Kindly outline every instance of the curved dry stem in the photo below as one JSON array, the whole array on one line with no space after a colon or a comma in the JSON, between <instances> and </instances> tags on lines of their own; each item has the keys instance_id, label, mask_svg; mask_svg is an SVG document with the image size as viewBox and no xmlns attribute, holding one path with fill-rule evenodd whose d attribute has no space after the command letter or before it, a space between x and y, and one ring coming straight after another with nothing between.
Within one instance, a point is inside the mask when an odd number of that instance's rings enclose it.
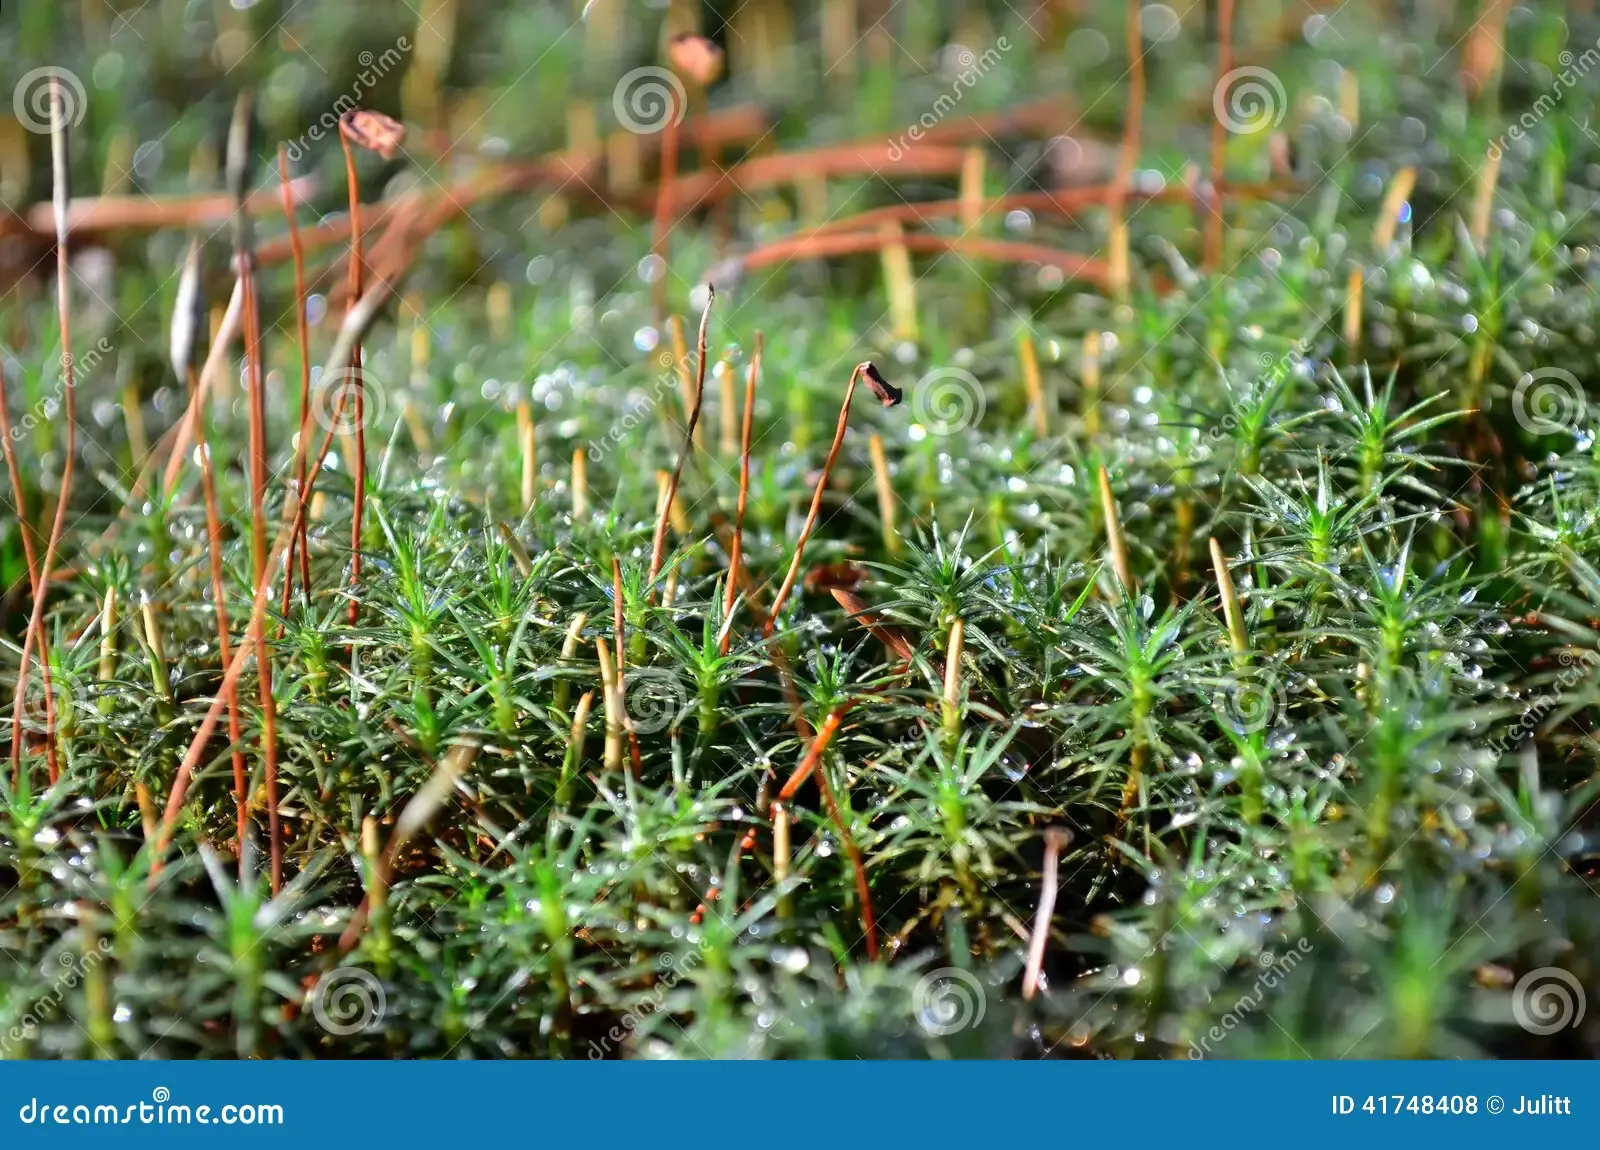
<instances>
[{"instance_id":1,"label":"curved dry stem","mask_svg":"<svg viewBox=\"0 0 1600 1150\"><path fill-rule=\"evenodd\" d=\"M298 487L303 491L306 479L310 412L311 366L306 298L304 252L295 215L286 148L280 146L278 155L281 195L292 256L295 290L296 332L301 361L300 414L293 469ZM303 526L299 537L291 543L289 561L286 565L281 611L287 614L293 583L296 552L299 557L303 595L309 600L312 591L307 540Z\"/></svg>"},{"instance_id":2,"label":"curved dry stem","mask_svg":"<svg viewBox=\"0 0 1600 1150\"><path fill-rule=\"evenodd\" d=\"M204 414L202 409L197 409L194 430L196 448L199 453L207 529L208 556L216 620L220 659L225 667L230 659L231 639L226 603L222 556L223 546L220 514L214 479L214 467L205 434ZM244 846L248 832L248 776L243 753L242 728L236 686L226 692L230 741L232 745L231 763L235 790L237 850L242 865ZM198 388L197 380L192 369L188 372L191 395Z\"/></svg>"},{"instance_id":3,"label":"curved dry stem","mask_svg":"<svg viewBox=\"0 0 1600 1150\"><path fill-rule=\"evenodd\" d=\"M361 347L358 339L351 350L349 365L354 392L355 448L356 457L353 463L353 504L351 538L352 555L349 584L351 592L348 620L353 627L359 620L358 588L361 574L362 525L365 499L366 461L364 426L364 382L361 371ZM361 298L363 288L362 243L360 221L360 189L347 117L340 120L340 137L345 159L351 225L348 280L348 308L353 309Z\"/></svg>"},{"instance_id":4,"label":"curved dry stem","mask_svg":"<svg viewBox=\"0 0 1600 1150\"><path fill-rule=\"evenodd\" d=\"M13 786L20 782L20 716L26 690L31 647L38 645L43 676L48 677L48 656L43 637L43 610L52 570L65 525L75 470L76 438L76 393L73 357L71 353L68 218L70 191L66 111L67 105L59 75L51 78L52 120L51 144L54 206L57 237L57 308L62 350L65 451L58 500L39 569L39 577L22 651L13 705L13 729L12 764ZM48 687L45 692L47 722L46 749L52 783L59 777L54 730L54 710Z\"/></svg>"},{"instance_id":5,"label":"curved dry stem","mask_svg":"<svg viewBox=\"0 0 1600 1150\"><path fill-rule=\"evenodd\" d=\"M666 533L671 508L676 497L685 463L693 449L694 435L703 405L707 350L707 330L712 307L715 301L715 286L707 284L708 296L699 327L697 342L698 357L696 386L683 445L670 478L653 537L651 562L647 582L647 595L651 595L664 559Z\"/></svg>"},{"instance_id":6,"label":"curved dry stem","mask_svg":"<svg viewBox=\"0 0 1600 1150\"><path fill-rule=\"evenodd\" d=\"M806 545L816 525L825 491L838 457L848 425L852 400L858 380L864 378L884 406L893 406L902 400L901 392L889 386L870 361L862 361L853 371L848 383L834 437L815 490L808 514L796 543L795 551L788 571L771 607L764 629L765 634L771 634L798 578Z\"/></svg>"},{"instance_id":7,"label":"curved dry stem","mask_svg":"<svg viewBox=\"0 0 1600 1150\"><path fill-rule=\"evenodd\" d=\"M27 512L24 490L16 457L9 415L9 402L6 389L3 364L0 364L0 449L3 449L13 495L13 502L23 546L31 596L36 602L41 596L40 570L32 526ZM14 707L12 719L12 759L11 764L14 787L19 781L22 712L20 707ZM24 640L24 647L31 647L32 635L30 630ZM50 698L49 680L45 678L45 697ZM48 661L43 667L48 676Z\"/></svg>"},{"instance_id":8,"label":"curved dry stem","mask_svg":"<svg viewBox=\"0 0 1600 1150\"><path fill-rule=\"evenodd\" d=\"M725 592L723 633L720 643L720 652L726 656L731 642L731 620L738 593L741 571L743 544L743 526L747 510L754 399L764 346L764 334L758 330L755 336L754 350L746 381L742 419L740 457L740 480L736 514L730 550L728 583Z\"/></svg>"}]
</instances>

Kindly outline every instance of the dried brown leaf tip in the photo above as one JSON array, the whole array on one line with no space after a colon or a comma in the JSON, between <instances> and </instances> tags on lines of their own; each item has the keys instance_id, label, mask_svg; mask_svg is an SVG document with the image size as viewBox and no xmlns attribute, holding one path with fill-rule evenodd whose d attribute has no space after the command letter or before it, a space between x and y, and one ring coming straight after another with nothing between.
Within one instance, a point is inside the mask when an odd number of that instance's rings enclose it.
<instances>
[{"instance_id":1,"label":"dried brown leaf tip","mask_svg":"<svg viewBox=\"0 0 1600 1150\"><path fill-rule=\"evenodd\" d=\"M683 34L673 38L668 45L668 57L673 67L701 87L709 86L721 76L724 63L724 53L716 43L705 37L697 34Z\"/></svg>"},{"instance_id":2,"label":"dried brown leaf tip","mask_svg":"<svg viewBox=\"0 0 1600 1150\"><path fill-rule=\"evenodd\" d=\"M862 374L871 390L884 408L897 406L903 399L903 392L888 383L873 363L869 361L861 365Z\"/></svg>"},{"instance_id":3,"label":"dried brown leaf tip","mask_svg":"<svg viewBox=\"0 0 1600 1150\"><path fill-rule=\"evenodd\" d=\"M403 125L383 113L362 109L353 109L341 118L341 129L349 140L361 147L377 153L385 160L393 160L404 140L405 130Z\"/></svg>"}]
</instances>

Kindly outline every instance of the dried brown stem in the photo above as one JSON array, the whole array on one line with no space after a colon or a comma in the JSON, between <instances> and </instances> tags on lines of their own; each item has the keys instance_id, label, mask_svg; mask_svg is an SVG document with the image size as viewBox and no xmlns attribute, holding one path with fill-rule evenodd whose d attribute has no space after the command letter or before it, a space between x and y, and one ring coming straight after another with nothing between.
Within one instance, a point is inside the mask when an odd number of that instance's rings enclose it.
<instances>
[{"instance_id":1,"label":"dried brown stem","mask_svg":"<svg viewBox=\"0 0 1600 1150\"><path fill-rule=\"evenodd\" d=\"M690 412L683 445L670 478L663 504L659 510L652 546L652 554L647 583L647 594L651 596L664 559L668 518L677 493L684 465L693 449L695 432L703 405L707 350L707 329L715 295L714 286L707 284L708 295L697 338L697 375L692 408Z\"/></svg>"},{"instance_id":2,"label":"dried brown stem","mask_svg":"<svg viewBox=\"0 0 1600 1150\"><path fill-rule=\"evenodd\" d=\"M301 360L300 417L294 456L293 470L297 486L303 490L306 481L311 395L311 365L306 297L304 254L294 210L286 149L280 146L278 161L283 208L287 224L294 273L296 331ZM299 557L303 595L309 600L312 590L307 540L303 529L300 537L291 542L289 560L286 564L281 611L287 615L293 583L296 552Z\"/></svg>"},{"instance_id":3,"label":"dried brown stem","mask_svg":"<svg viewBox=\"0 0 1600 1150\"><path fill-rule=\"evenodd\" d=\"M775 805L788 803L806 780L814 774L826 807L851 863L861 907L862 922L869 959L875 960L878 955L878 941L874 911L863 859L842 817L831 786L821 765L822 756L838 731L854 701L848 701L832 708L817 732L795 772L782 789Z\"/></svg>"},{"instance_id":4,"label":"dried brown stem","mask_svg":"<svg viewBox=\"0 0 1600 1150\"><path fill-rule=\"evenodd\" d=\"M797 541L789 569L772 605L764 630L771 634L798 578L806 545L816 525L825 491L840 452L849 420L852 399L859 379L866 378L885 406L891 406L900 400L899 392L887 389L876 368L869 360L856 365L848 382L833 440L815 489L811 505Z\"/></svg>"},{"instance_id":5,"label":"dried brown stem","mask_svg":"<svg viewBox=\"0 0 1600 1150\"><path fill-rule=\"evenodd\" d=\"M979 259L1006 263L1033 262L1058 268L1068 277L1103 285L1108 279L1108 265L1103 261L1077 253L1035 244L983 239L959 238L923 233L887 236L879 231L792 237L772 242L743 255L739 260L741 270L748 273L770 266L799 260L878 252L891 243L903 244L908 251L927 253L953 252Z\"/></svg>"},{"instance_id":6,"label":"dried brown stem","mask_svg":"<svg viewBox=\"0 0 1600 1150\"><path fill-rule=\"evenodd\" d=\"M724 602L725 623L720 648L722 654L727 654L732 640L729 626L738 594L743 554L743 529L748 501L749 478L754 399L764 346L764 336L759 330L755 336L754 351L747 375L743 408L740 447L740 484L731 546L729 556L729 573Z\"/></svg>"},{"instance_id":7,"label":"dried brown stem","mask_svg":"<svg viewBox=\"0 0 1600 1150\"><path fill-rule=\"evenodd\" d=\"M183 416L170 434L171 442L162 482L162 491L170 497L181 473L193 439L193 425L201 404L208 401L210 390L215 380L226 367L229 347L241 328L243 309L243 284L240 278L235 284L230 300L201 370L198 387ZM142 475L134 488L137 494L145 479Z\"/></svg>"},{"instance_id":8,"label":"dried brown stem","mask_svg":"<svg viewBox=\"0 0 1600 1150\"><path fill-rule=\"evenodd\" d=\"M158 230L174 228L216 229L226 224L238 208L232 195L214 194L154 198L143 194L88 197L71 200L67 208L67 231L69 235L127 230ZM26 215L26 227L42 236L50 235L54 226L54 213L51 205L38 205ZM265 214L275 208L272 193L263 192L248 196L245 210L254 215ZM317 190L313 177L303 177L294 182L291 191L297 203L307 202Z\"/></svg>"},{"instance_id":9,"label":"dried brown stem","mask_svg":"<svg viewBox=\"0 0 1600 1150\"><path fill-rule=\"evenodd\" d=\"M194 431L196 449L199 453L203 496L205 506L209 568L215 611L220 660L225 667L229 663L231 643L222 560L223 543L221 521L214 479L214 466L206 439L203 409L197 409ZM248 832L248 775L245 764L237 685L226 692L236 810L237 856L243 865L244 847ZM191 395L198 388L197 378L191 366L188 382Z\"/></svg>"},{"instance_id":10,"label":"dried brown stem","mask_svg":"<svg viewBox=\"0 0 1600 1150\"><path fill-rule=\"evenodd\" d=\"M349 624L354 627L359 619L359 584L361 572L362 525L365 497L366 471L364 391L361 348L359 339L352 349L349 363L350 379L353 384L356 458L353 463L353 509L352 513ZM360 189L348 121L347 116L340 121L340 137L345 159L351 226L351 240L349 252L348 299L350 309L361 298L363 287L362 251L360 220Z\"/></svg>"},{"instance_id":11,"label":"dried brown stem","mask_svg":"<svg viewBox=\"0 0 1600 1150\"><path fill-rule=\"evenodd\" d=\"M13 497L14 509L23 546L31 594L35 602L42 598L41 572L34 537L34 530L29 517L12 435L3 364L0 364L0 448L4 451ZM13 786L19 781L18 771L22 733L22 709L14 708L12 719L12 766ZM51 692L46 679L45 695L49 698ZM25 639L25 645L31 644L31 631Z\"/></svg>"},{"instance_id":12,"label":"dried brown stem","mask_svg":"<svg viewBox=\"0 0 1600 1150\"><path fill-rule=\"evenodd\" d=\"M12 785L20 783L20 716L25 700L31 647L37 646L43 675L48 677L48 653L44 643L43 614L47 590L70 503L76 456L76 390L73 358L71 353L68 218L70 187L66 110L68 106L59 75L51 78L51 149L57 257L57 308L62 350L65 451L58 499L39 569L38 592L34 597L21 657L13 706ZM46 749L51 781L59 777L55 740L53 699L47 686L45 693L47 730Z\"/></svg>"},{"instance_id":13,"label":"dried brown stem","mask_svg":"<svg viewBox=\"0 0 1600 1150\"><path fill-rule=\"evenodd\" d=\"M259 300L256 288L252 228L243 210L251 167L250 144L252 106L249 94L241 94L237 102L227 147L227 182L239 208L234 218L234 258L241 288L246 371L249 384L248 406L252 581L258 595L264 594L270 585L265 505L268 477L265 384L262 356ZM283 855L278 799L276 711L271 650L264 638L265 612L253 612L251 622L262 723L261 739L268 822L271 890L275 894L281 890Z\"/></svg>"},{"instance_id":14,"label":"dried brown stem","mask_svg":"<svg viewBox=\"0 0 1600 1150\"><path fill-rule=\"evenodd\" d=\"M236 649L218 690L193 737L176 774L169 793L152 870L152 884L159 875L194 772L214 731L225 703L226 692L235 686L254 650L269 596L267 583L261 581L256 588L245 641ZM346 316L323 373L331 379L339 364L347 363L352 347L371 323L392 288L386 281L379 281ZM267 565L269 569L284 556L290 539L299 531L310 496L334 436L331 428L326 434L307 478L306 493L289 492L283 510L282 529L273 545ZM334 424L342 413L344 392L340 389Z\"/></svg>"}]
</instances>

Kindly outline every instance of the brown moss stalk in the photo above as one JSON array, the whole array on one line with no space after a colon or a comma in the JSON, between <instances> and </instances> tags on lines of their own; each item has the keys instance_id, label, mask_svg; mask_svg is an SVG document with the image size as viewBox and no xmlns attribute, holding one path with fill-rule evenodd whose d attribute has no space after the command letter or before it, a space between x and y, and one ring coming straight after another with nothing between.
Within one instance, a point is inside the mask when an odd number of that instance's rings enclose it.
<instances>
[{"instance_id":1,"label":"brown moss stalk","mask_svg":"<svg viewBox=\"0 0 1600 1150\"><path fill-rule=\"evenodd\" d=\"M57 312L62 351L63 381L64 456L58 500L39 568L39 576L23 645L13 705L12 785L20 783L21 715L27 689L30 653L36 645L41 663L46 709L46 754L52 783L59 777L55 738L54 704L48 683L49 667L43 627L44 606L71 499L76 453L76 390L70 326L70 278L68 236L68 206L70 199L70 171L68 145L67 102L59 75L51 78L51 139L53 202L56 230L57 278Z\"/></svg>"},{"instance_id":2,"label":"brown moss stalk","mask_svg":"<svg viewBox=\"0 0 1600 1150\"><path fill-rule=\"evenodd\" d=\"M362 377L362 350L359 341L353 347L348 365L354 400L355 456L352 467L353 499L351 538L351 563L349 581L351 596L348 614L349 625L355 626L359 619L359 588L363 537L362 524L364 514L366 474L364 381ZM353 308L361 296L363 288L361 209L360 187L350 132L347 128L348 116L340 121L340 138L345 161L350 221L350 240L347 277L348 307Z\"/></svg>"},{"instance_id":3,"label":"brown moss stalk","mask_svg":"<svg viewBox=\"0 0 1600 1150\"><path fill-rule=\"evenodd\" d=\"M214 466L206 438L203 410L196 413L195 442L200 461L202 487L207 527L207 548L220 660L225 667L230 660L231 643L222 560L223 543L220 511L215 487ZM244 846L248 832L248 778L243 749L242 725L236 684L227 691L228 722L236 811L236 856L243 862ZM191 394L198 386L192 366L188 372Z\"/></svg>"},{"instance_id":4,"label":"brown moss stalk","mask_svg":"<svg viewBox=\"0 0 1600 1150\"><path fill-rule=\"evenodd\" d=\"M9 415L9 406L3 366L0 362L0 447L4 452L13 498L13 506L22 543L32 599L36 602L43 597L38 553L33 536L34 530L27 511L27 504L16 455ZM19 770L22 733L22 708L14 707L12 719L12 752L11 767L14 787L20 780ZM31 646L32 630L24 639L25 646ZM45 693L47 700L51 693L46 679Z\"/></svg>"},{"instance_id":5,"label":"brown moss stalk","mask_svg":"<svg viewBox=\"0 0 1600 1150\"><path fill-rule=\"evenodd\" d=\"M265 507L268 451L259 305L255 280L255 256L249 218L243 211L250 176L252 103L247 93L238 98L228 141L226 174L229 190L240 207L234 218L234 256L241 287L246 373L248 378L249 476L253 584L259 593L268 589L269 571ZM265 781L272 891L275 895L282 887L283 851L278 799L276 709L273 676L272 653L264 638L265 613L253 613L254 647L262 725L261 742Z\"/></svg>"},{"instance_id":6,"label":"brown moss stalk","mask_svg":"<svg viewBox=\"0 0 1600 1150\"><path fill-rule=\"evenodd\" d=\"M727 655L731 640L730 624L739 589L743 556L743 530L748 502L749 479L754 400L764 347L764 335L758 331L755 336L754 351L746 379L740 440L740 468L739 491L729 557L729 573L724 595L724 632L720 641L720 652Z\"/></svg>"},{"instance_id":7,"label":"brown moss stalk","mask_svg":"<svg viewBox=\"0 0 1600 1150\"><path fill-rule=\"evenodd\" d=\"M304 252L296 219L286 149L280 145L278 160L281 194L293 263L296 334L301 363L299 430L295 446L293 470L298 488L304 490L307 475L311 410L311 364L306 296ZM303 529L301 535L291 543L290 560L286 563L281 611L287 615L291 595L296 553L299 558L303 595L309 600L312 590L307 540Z\"/></svg>"},{"instance_id":8,"label":"brown moss stalk","mask_svg":"<svg viewBox=\"0 0 1600 1150\"><path fill-rule=\"evenodd\" d=\"M715 300L714 286L707 284L708 296L699 327L697 342L698 360L695 386L683 443L669 481L664 504L659 510L652 545L651 561L647 582L647 596L653 594L654 585L664 560L666 536L669 515L678 490L684 466L694 447L694 437L703 404L706 363L706 340L710 314Z\"/></svg>"},{"instance_id":9,"label":"brown moss stalk","mask_svg":"<svg viewBox=\"0 0 1600 1150\"><path fill-rule=\"evenodd\" d=\"M843 443L849 420L852 400L859 379L866 378L883 406L893 406L901 401L901 393L887 384L873 363L865 361L855 367L848 382L833 440L815 489L809 511L796 543L790 566L770 609L765 629L770 635L798 579L806 545L817 523L824 495Z\"/></svg>"},{"instance_id":10,"label":"brown moss stalk","mask_svg":"<svg viewBox=\"0 0 1600 1150\"><path fill-rule=\"evenodd\" d=\"M875 915L863 859L843 819L831 786L821 765L822 756L840 728L846 714L854 703L848 701L834 707L829 713L810 744L797 769L782 789L775 806L789 803L804 782L814 774L826 808L850 860L859 899L863 929L869 958L875 960L879 954Z\"/></svg>"},{"instance_id":11,"label":"brown moss stalk","mask_svg":"<svg viewBox=\"0 0 1600 1150\"><path fill-rule=\"evenodd\" d=\"M218 690L194 734L177 771L167 801L151 874L152 885L158 878L194 772L216 728L225 704L226 692L235 687L258 643L269 594L268 585L263 581L256 586L245 640L236 648ZM323 373L330 378L339 365L347 362L353 345L370 325L378 309L391 292L390 281L380 280L344 319ZM290 491L284 505L282 527L270 551L267 566L269 570L285 556L289 541L298 532L333 437L331 428L325 435L308 475L305 494ZM343 411L343 392L341 388L334 423Z\"/></svg>"}]
</instances>

